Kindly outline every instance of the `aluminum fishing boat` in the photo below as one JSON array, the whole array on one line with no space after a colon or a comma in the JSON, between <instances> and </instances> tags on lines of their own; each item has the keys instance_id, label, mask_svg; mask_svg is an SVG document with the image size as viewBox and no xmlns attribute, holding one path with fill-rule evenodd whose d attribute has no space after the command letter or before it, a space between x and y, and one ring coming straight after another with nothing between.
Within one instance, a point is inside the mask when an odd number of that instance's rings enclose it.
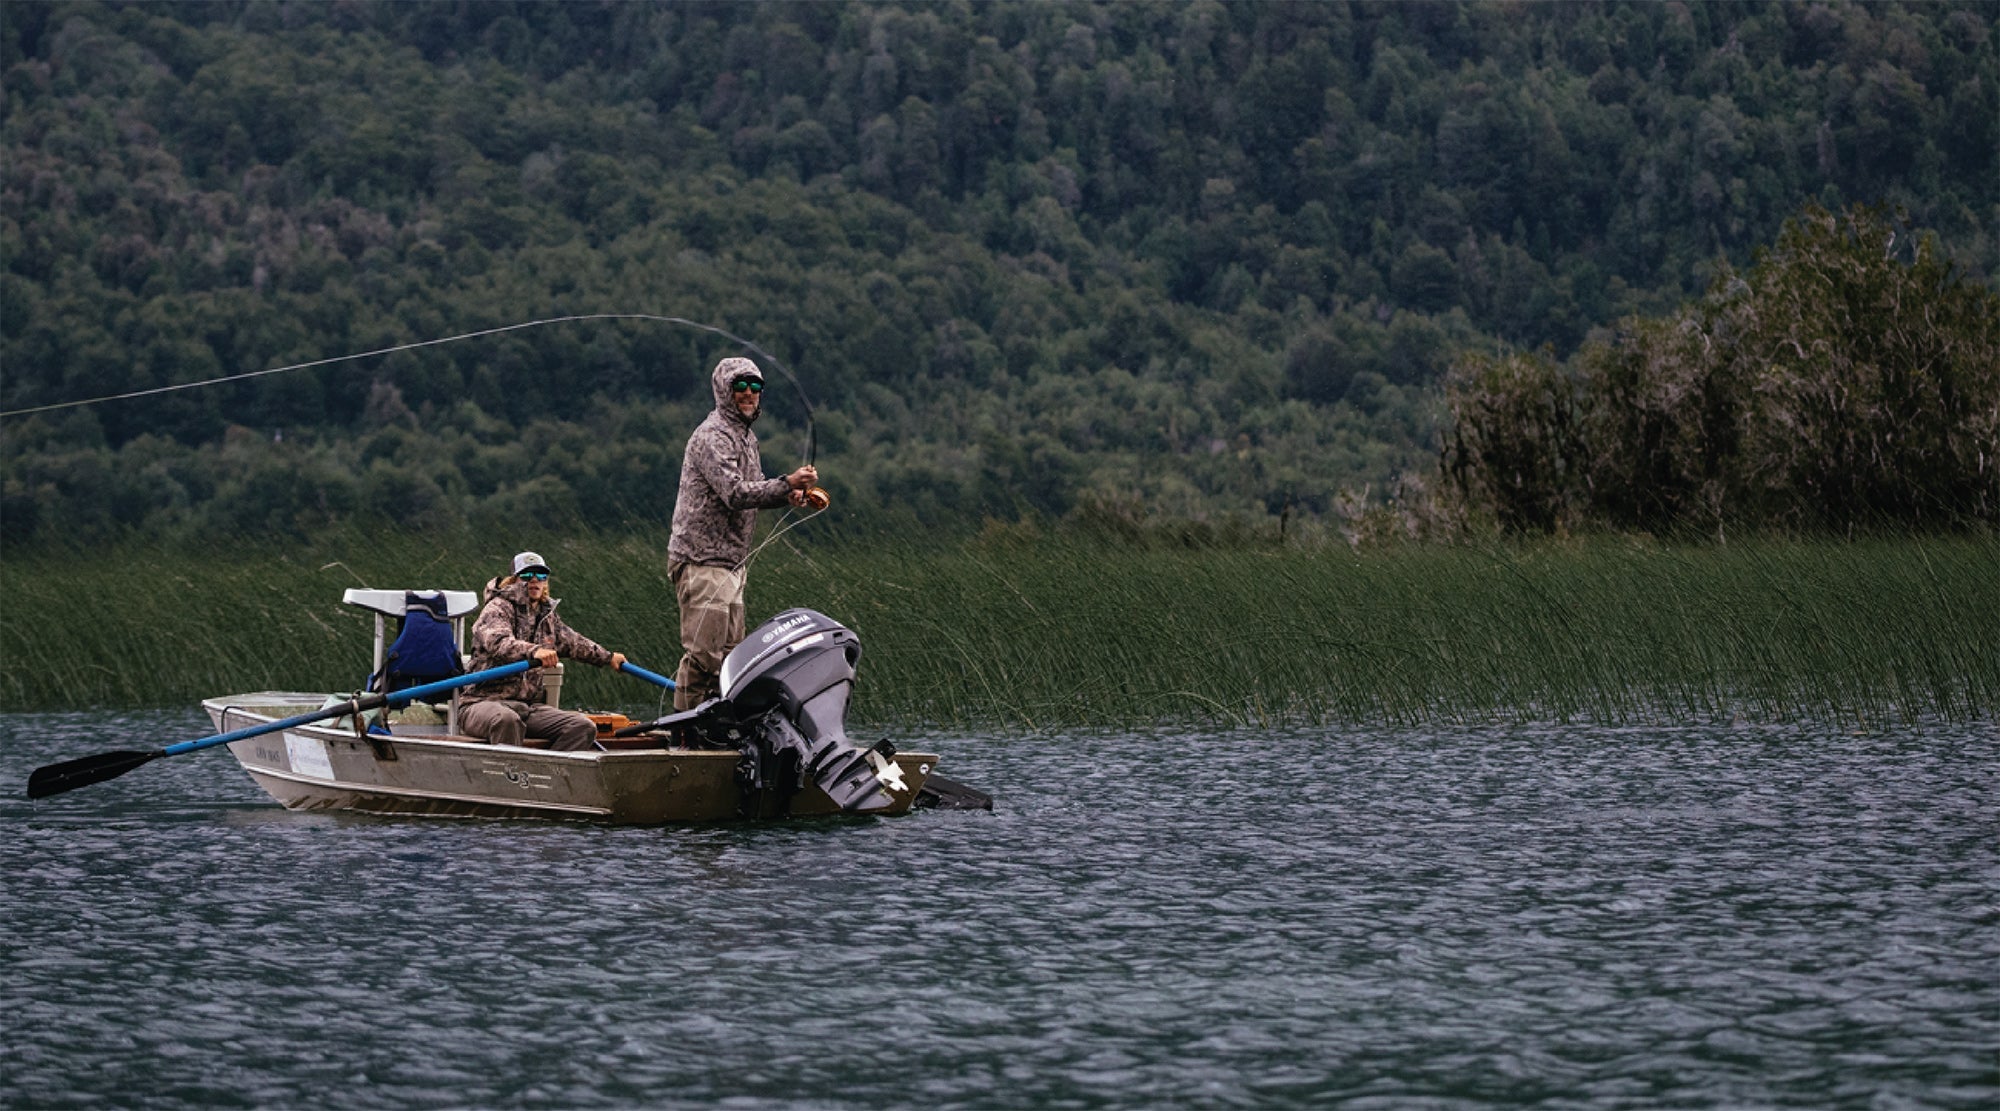
<instances>
[{"instance_id":1,"label":"aluminum fishing boat","mask_svg":"<svg viewBox=\"0 0 2000 1111\"><path fill-rule=\"evenodd\" d=\"M457 731L457 686L446 701L397 701L397 696L262 691L208 699L202 703L219 733L251 733L226 745L254 781L289 809L467 817L575 819L618 824L652 824L860 813L895 816L920 806L991 807L983 795L934 776L937 755L855 744L845 734L845 713L860 653L858 635L817 611L796 608L777 615L753 632L724 660L720 696L690 711L639 723L617 714L591 713L600 730L595 750L574 752L490 744ZM478 605L472 592L348 590L343 600L376 615L374 690L394 691L398 663L424 655L411 646L446 629L455 671L466 618ZM389 621L402 623L394 645L384 645ZM334 715L277 729L276 723L330 713ZM448 679L409 689L423 692L459 681ZM550 702L560 701L560 682L550 681Z\"/></svg>"}]
</instances>

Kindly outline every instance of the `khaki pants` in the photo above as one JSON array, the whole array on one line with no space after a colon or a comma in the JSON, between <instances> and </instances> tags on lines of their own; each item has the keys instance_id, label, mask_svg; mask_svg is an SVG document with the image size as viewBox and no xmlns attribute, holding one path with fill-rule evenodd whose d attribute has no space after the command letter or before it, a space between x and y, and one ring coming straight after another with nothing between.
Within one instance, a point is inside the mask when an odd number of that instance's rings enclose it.
<instances>
[{"instance_id":1,"label":"khaki pants","mask_svg":"<svg viewBox=\"0 0 2000 1111\"><path fill-rule=\"evenodd\" d=\"M683 711L719 695L719 671L724 657L745 635L744 591L747 578L746 570L671 561L668 574L675 585L684 653L676 674L675 708Z\"/></svg>"},{"instance_id":2,"label":"khaki pants","mask_svg":"<svg viewBox=\"0 0 2000 1111\"><path fill-rule=\"evenodd\" d=\"M459 713L460 728L468 735L481 738L495 744L549 748L561 751L582 751L596 748L596 724L587 715L519 701L491 699L462 704Z\"/></svg>"}]
</instances>

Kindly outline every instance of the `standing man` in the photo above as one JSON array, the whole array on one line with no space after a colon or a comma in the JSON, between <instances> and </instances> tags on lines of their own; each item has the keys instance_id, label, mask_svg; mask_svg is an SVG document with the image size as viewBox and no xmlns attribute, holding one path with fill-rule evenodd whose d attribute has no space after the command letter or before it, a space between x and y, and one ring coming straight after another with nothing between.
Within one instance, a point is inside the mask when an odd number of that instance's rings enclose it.
<instances>
[{"instance_id":1,"label":"standing man","mask_svg":"<svg viewBox=\"0 0 2000 1111\"><path fill-rule=\"evenodd\" d=\"M549 568L538 554L528 550L513 557L511 574L494 578L485 586L485 604L471 631L471 669L478 671L533 657L538 666L520 674L476 684L461 696L460 726L465 733L498 744L522 745L527 740L545 741L553 750L576 751L592 749L598 736L595 724L587 715L546 706L541 668L555 665L560 657L620 670L625 664L625 655L609 651L568 627L556 613L556 602L549 597Z\"/></svg>"},{"instance_id":2,"label":"standing man","mask_svg":"<svg viewBox=\"0 0 2000 1111\"><path fill-rule=\"evenodd\" d=\"M687 710L719 694L719 671L724 657L745 635L746 564L757 509L805 505L806 493L818 479L816 469L808 464L781 478L764 478L757 439L750 427L761 412L761 395L765 387L762 371L747 357L722 358L711 374L716 407L690 436L685 450L669 545L669 573L676 590L684 652L676 677L675 706Z\"/></svg>"}]
</instances>

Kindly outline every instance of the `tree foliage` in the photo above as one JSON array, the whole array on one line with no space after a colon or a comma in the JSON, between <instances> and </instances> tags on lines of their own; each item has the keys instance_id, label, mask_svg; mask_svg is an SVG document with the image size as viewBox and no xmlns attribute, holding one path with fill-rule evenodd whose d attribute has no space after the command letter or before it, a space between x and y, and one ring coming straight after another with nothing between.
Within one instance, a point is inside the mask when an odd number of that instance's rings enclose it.
<instances>
[{"instance_id":1,"label":"tree foliage","mask_svg":"<svg viewBox=\"0 0 2000 1111\"><path fill-rule=\"evenodd\" d=\"M1665 312L1767 243L1808 200L1897 204L1975 284L2000 273L2000 18L1984 4L1542 5L1369 3L723 4L20 3L0 5L0 411L192 383L572 314L632 311L704 321L752 339L799 371L841 514L934 525L1119 504L1198 517L1329 512L1348 490L1386 489L1436 456L1439 380L1458 351L1545 348L1566 359L1615 321ZM662 517L710 365L735 349L707 332L640 322L563 324L0 422L0 522L8 545L243 528L308 531L322 522L422 505L424 519L558 514L606 526ZM805 406L773 390L772 458L803 451Z\"/></svg>"},{"instance_id":2,"label":"tree foliage","mask_svg":"<svg viewBox=\"0 0 2000 1111\"><path fill-rule=\"evenodd\" d=\"M1445 465L1464 504L1515 531L1556 531L1592 527L1716 533L1743 527L1846 532L1884 528L1938 530L2000 522L2000 294L1969 281L1944 258L1934 237L1914 234L1881 210L1856 207L1838 216L1813 206L1792 222L1743 275L1723 266L1708 296L1665 318L1631 318L1606 342L1589 344L1567 363L1533 354L1469 358L1449 381Z\"/></svg>"}]
</instances>

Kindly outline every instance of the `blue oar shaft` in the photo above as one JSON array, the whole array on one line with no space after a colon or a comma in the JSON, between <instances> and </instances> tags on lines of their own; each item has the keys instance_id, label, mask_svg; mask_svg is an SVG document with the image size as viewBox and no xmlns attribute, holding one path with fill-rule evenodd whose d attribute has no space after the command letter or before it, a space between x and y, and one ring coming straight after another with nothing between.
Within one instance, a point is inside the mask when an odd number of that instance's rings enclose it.
<instances>
[{"instance_id":1,"label":"blue oar shaft","mask_svg":"<svg viewBox=\"0 0 2000 1111\"><path fill-rule=\"evenodd\" d=\"M640 666L634 664L628 660L623 665L622 670L642 679L669 690L677 689L674 681Z\"/></svg>"},{"instance_id":2,"label":"blue oar shaft","mask_svg":"<svg viewBox=\"0 0 2000 1111\"><path fill-rule=\"evenodd\" d=\"M509 676L527 671L536 665L532 658L505 665L448 679L395 691L386 695L386 706L399 707L410 702L476 683Z\"/></svg>"},{"instance_id":3,"label":"blue oar shaft","mask_svg":"<svg viewBox=\"0 0 2000 1111\"><path fill-rule=\"evenodd\" d=\"M161 755L172 756L225 744L243 739L381 706L399 707L412 701L473 684L525 672L535 665L533 660L524 660L498 667L384 694L369 694L357 696L342 704L310 713L214 736L169 745L161 751Z\"/></svg>"}]
</instances>

